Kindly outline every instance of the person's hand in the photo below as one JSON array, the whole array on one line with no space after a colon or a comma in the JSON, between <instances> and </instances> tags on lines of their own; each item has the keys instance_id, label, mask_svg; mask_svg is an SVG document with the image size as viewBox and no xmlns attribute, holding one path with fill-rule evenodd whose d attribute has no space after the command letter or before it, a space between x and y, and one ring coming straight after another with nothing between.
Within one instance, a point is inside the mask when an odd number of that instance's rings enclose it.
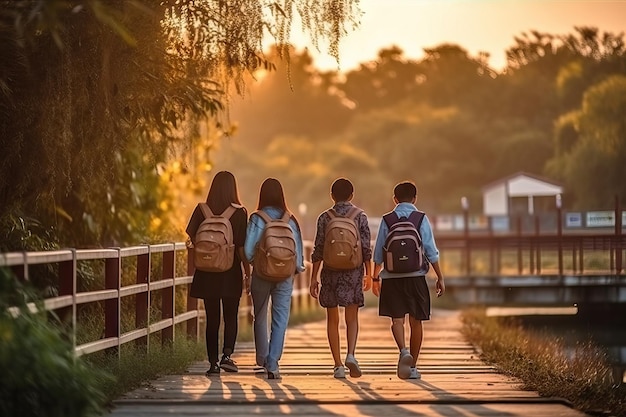
<instances>
[{"instance_id":1,"label":"person's hand","mask_svg":"<svg viewBox=\"0 0 626 417\"><path fill-rule=\"evenodd\" d=\"M380 278L376 279L373 279L372 286L372 291L375 296L379 297L380 295L381 283Z\"/></svg>"},{"instance_id":2,"label":"person's hand","mask_svg":"<svg viewBox=\"0 0 626 417\"><path fill-rule=\"evenodd\" d=\"M363 279L363 291L369 291L372 286L372 277L369 275L365 275Z\"/></svg>"},{"instance_id":3,"label":"person's hand","mask_svg":"<svg viewBox=\"0 0 626 417\"><path fill-rule=\"evenodd\" d=\"M251 284L251 279L249 275L244 275L244 286L246 294L246 295L250 295L251 293L251 289L250 282Z\"/></svg>"},{"instance_id":4,"label":"person's hand","mask_svg":"<svg viewBox=\"0 0 626 417\"><path fill-rule=\"evenodd\" d=\"M319 296L319 284L320 284L318 280L312 280L310 284L310 294L313 298L317 299Z\"/></svg>"},{"instance_id":5,"label":"person's hand","mask_svg":"<svg viewBox=\"0 0 626 417\"><path fill-rule=\"evenodd\" d=\"M443 278L438 278L436 282L436 285L437 297L441 297L445 292L445 284Z\"/></svg>"}]
</instances>

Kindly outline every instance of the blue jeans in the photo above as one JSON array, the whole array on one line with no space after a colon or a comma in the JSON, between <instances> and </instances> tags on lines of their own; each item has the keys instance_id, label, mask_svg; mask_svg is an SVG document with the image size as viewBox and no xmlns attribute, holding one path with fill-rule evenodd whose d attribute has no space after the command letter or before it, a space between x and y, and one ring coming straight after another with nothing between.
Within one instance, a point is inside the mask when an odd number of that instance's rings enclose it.
<instances>
[{"instance_id":1,"label":"blue jeans","mask_svg":"<svg viewBox=\"0 0 626 417\"><path fill-rule=\"evenodd\" d=\"M269 371L279 371L278 362L281 358L284 346L285 335L289 319L293 286L293 276L282 282L275 283L264 280L253 274L251 285L251 293L254 311L254 337L256 353L256 364L264 367ZM268 309L271 298L271 331L268 339Z\"/></svg>"}]
</instances>

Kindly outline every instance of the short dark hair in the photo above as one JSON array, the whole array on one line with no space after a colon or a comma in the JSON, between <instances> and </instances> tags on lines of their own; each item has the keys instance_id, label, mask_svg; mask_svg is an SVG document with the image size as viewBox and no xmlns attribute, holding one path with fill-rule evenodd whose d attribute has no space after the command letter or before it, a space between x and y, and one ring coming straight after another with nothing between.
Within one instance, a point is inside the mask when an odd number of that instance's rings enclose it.
<instances>
[{"instance_id":1,"label":"short dark hair","mask_svg":"<svg viewBox=\"0 0 626 417\"><path fill-rule=\"evenodd\" d=\"M335 201L346 201L350 198L354 191L353 185L348 179L344 178L337 178L333 183L331 187L331 193Z\"/></svg>"},{"instance_id":2,"label":"short dark hair","mask_svg":"<svg viewBox=\"0 0 626 417\"><path fill-rule=\"evenodd\" d=\"M394 197L400 202L410 202L417 197L417 187L413 182L409 181L405 181L397 184L394 188Z\"/></svg>"}]
</instances>

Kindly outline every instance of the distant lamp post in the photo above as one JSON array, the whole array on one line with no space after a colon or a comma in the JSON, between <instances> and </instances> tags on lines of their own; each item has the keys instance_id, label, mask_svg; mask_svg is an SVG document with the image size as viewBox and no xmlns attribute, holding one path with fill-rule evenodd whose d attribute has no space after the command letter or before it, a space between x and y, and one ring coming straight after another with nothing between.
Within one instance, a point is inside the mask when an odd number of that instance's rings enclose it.
<instances>
[{"instance_id":1,"label":"distant lamp post","mask_svg":"<svg viewBox=\"0 0 626 417\"><path fill-rule=\"evenodd\" d=\"M470 261L469 236L469 201L464 195L461 199L461 205L463 212L463 226L465 249L465 270L467 275L469 276L471 268Z\"/></svg>"},{"instance_id":2,"label":"distant lamp post","mask_svg":"<svg viewBox=\"0 0 626 417\"><path fill-rule=\"evenodd\" d=\"M558 248L558 265L559 277L562 277L563 273L563 268L562 245L562 198L560 194L555 195L555 203L557 211L557 226Z\"/></svg>"}]
</instances>

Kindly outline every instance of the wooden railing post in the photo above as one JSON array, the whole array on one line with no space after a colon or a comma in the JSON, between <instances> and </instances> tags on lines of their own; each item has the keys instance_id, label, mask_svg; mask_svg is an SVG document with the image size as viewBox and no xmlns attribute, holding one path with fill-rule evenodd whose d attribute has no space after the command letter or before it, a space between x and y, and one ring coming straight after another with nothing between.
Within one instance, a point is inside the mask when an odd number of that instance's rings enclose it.
<instances>
[{"instance_id":1,"label":"wooden railing post","mask_svg":"<svg viewBox=\"0 0 626 417\"><path fill-rule=\"evenodd\" d=\"M76 305L76 269L77 265L76 260L76 250L72 248L72 258L71 260L59 263L59 296L70 295L73 297L73 301L72 306L65 307L57 310L57 314L63 322L71 322L72 333L71 331L72 346L76 347L76 316L77 312Z\"/></svg>"},{"instance_id":2,"label":"wooden railing post","mask_svg":"<svg viewBox=\"0 0 626 417\"><path fill-rule=\"evenodd\" d=\"M464 254L464 263L466 276L470 276L471 272L470 246L469 239L469 215L468 210L469 206L466 202L462 203L463 207L463 225L464 247L465 247ZM465 199L465 197L462 198Z\"/></svg>"},{"instance_id":3,"label":"wooden railing post","mask_svg":"<svg viewBox=\"0 0 626 417\"><path fill-rule=\"evenodd\" d=\"M521 239L522 231L522 219L519 214L516 218L516 224L517 246L517 252L518 270L518 274L522 275L523 271L523 267L522 246L522 237Z\"/></svg>"},{"instance_id":4,"label":"wooden railing post","mask_svg":"<svg viewBox=\"0 0 626 417\"><path fill-rule=\"evenodd\" d=\"M29 281L28 260L28 256L25 250L22 254L23 259L23 263L11 266L11 270L16 277L21 281Z\"/></svg>"},{"instance_id":5,"label":"wooden railing post","mask_svg":"<svg viewBox=\"0 0 626 417\"><path fill-rule=\"evenodd\" d=\"M187 336L193 340L197 340L199 335L198 332L199 324L198 317L194 317L194 318L187 321ZM192 277L195 271L195 267L193 257L193 247L187 247L187 275ZM187 289L187 311L193 311L198 309L198 302L197 298L190 296L190 284Z\"/></svg>"},{"instance_id":6,"label":"wooden railing post","mask_svg":"<svg viewBox=\"0 0 626 417\"><path fill-rule=\"evenodd\" d=\"M118 346L109 350L119 356L120 352L120 348L119 341L121 329L120 319L121 307L121 300L119 295L119 291L121 286L121 253L120 248L115 248L117 251L117 257L113 258L107 258L105 261L105 289L116 289L118 292L118 297L104 301L105 309L105 338L118 337Z\"/></svg>"},{"instance_id":7,"label":"wooden railing post","mask_svg":"<svg viewBox=\"0 0 626 417\"><path fill-rule=\"evenodd\" d=\"M493 217L487 217L488 222L489 254L489 273L494 276L497 272L495 261L495 247L494 243L493 222Z\"/></svg>"},{"instance_id":8,"label":"wooden railing post","mask_svg":"<svg viewBox=\"0 0 626 417\"><path fill-rule=\"evenodd\" d=\"M562 209L560 203L557 208L557 227L558 249L558 271L559 277L563 277L563 252L562 229Z\"/></svg>"},{"instance_id":9,"label":"wooden railing post","mask_svg":"<svg viewBox=\"0 0 626 417\"><path fill-rule=\"evenodd\" d=\"M144 328L148 327L149 320L150 300L150 292L149 288L150 276L151 254L150 246L148 245L146 254L137 255L136 276L136 284L148 284L148 290L137 294L135 300L135 324L136 328ZM147 352L149 336L148 336L140 338L136 340L136 346L140 347Z\"/></svg>"},{"instance_id":10,"label":"wooden railing post","mask_svg":"<svg viewBox=\"0 0 626 417\"><path fill-rule=\"evenodd\" d=\"M582 240L580 240L579 243L579 273L582 274L584 273L584 244Z\"/></svg>"},{"instance_id":11,"label":"wooden railing post","mask_svg":"<svg viewBox=\"0 0 626 417\"><path fill-rule=\"evenodd\" d=\"M616 240L615 251L615 263L616 275L620 275L622 270L622 216L620 204L619 196L615 195L615 234Z\"/></svg>"},{"instance_id":12,"label":"wooden railing post","mask_svg":"<svg viewBox=\"0 0 626 417\"><path fill-rule=\"evenodd\" d=\"M175 285L162 289L162 319L174 319L175 313ZM175 247L173 246L171 250L163 252L162 269L162 279L173 279L175 276ZM174 337L174 322L171 326L167 327L162 330L162 344L172 344Z\"/></svg>"},{"instance_id":13,"label":"wooden railing post","mask_svg":"<svg viewBox=\"0 0 626 417\"><path fill-rule=\"evenodd\" d=\"M535 233L537 237L536 250L535 259L536 263L535 263L537 275L541 275L541 254L540 231L540 218L536 216L535 229Z\"/></svg>"}]
</instances>

